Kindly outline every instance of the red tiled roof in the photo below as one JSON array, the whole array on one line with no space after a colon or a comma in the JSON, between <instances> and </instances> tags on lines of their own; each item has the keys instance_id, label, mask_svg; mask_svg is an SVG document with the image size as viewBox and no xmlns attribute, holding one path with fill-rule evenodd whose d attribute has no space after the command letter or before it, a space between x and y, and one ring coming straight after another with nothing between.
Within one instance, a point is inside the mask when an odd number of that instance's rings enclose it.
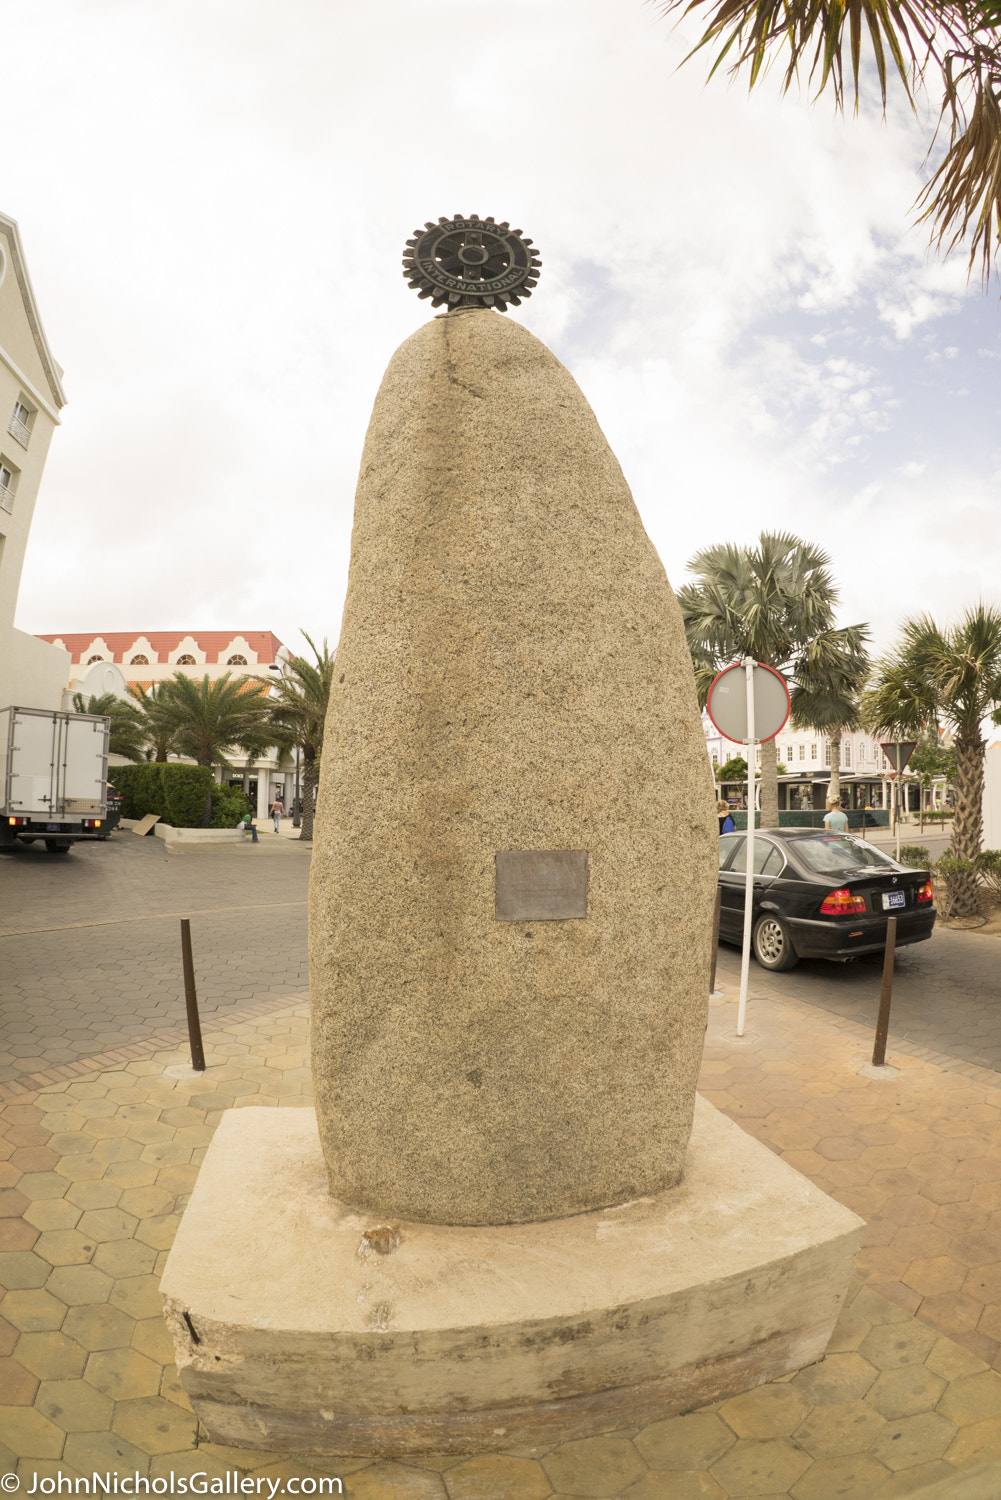
<instances>
[{"instance_id":1,"label":"red tiled roof","mask_svg":"<svg viewBox=\"0 0 1001 1500\"><path fill-rule=\"evenodd\" d=\"M112 661L125 664L123 659L140 640L147 641L153 649L158 663L166 664L169 656L186 639L191 638L206 655L205 665L215 665L219 663L221 653L226 653L236 639L243 639L256 654L260 663L274 662L283 644L271 631L250 630L212 631L183 630L175 632L134 632L43 634L39 638L50 643L61 641L76 663L84 661L95 641L100 640L106 644Z\"/></svg>"}]
</instances>

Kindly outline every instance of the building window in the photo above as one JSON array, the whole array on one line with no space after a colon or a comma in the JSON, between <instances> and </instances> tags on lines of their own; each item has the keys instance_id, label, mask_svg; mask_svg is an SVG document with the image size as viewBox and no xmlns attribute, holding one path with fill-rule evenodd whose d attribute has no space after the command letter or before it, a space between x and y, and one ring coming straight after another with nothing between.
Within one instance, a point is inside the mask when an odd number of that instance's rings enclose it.
<instances>
[{"instance_id":1,"label":"building window","mask_svg":"<svg viewBox=\"0 0 1001 1500\"><path fill-rule=\"evenodd\" d=\"M831 747L830 742L825 740L824 743L824 766L831 766Z\"/></svg>"},{"instance_id":2,"label":"building window","mask_svg":"<svg viewBox=\"0 0 1001 1500\"><path fill-rule=\"evenodd\" d=\"M718 752L714 750L711 754L712 763L714 767L718 767L719 763Z\"/></svg>"},{"instance_id":3,"label":"building window","mask_svg":"<svg viewBox=\"0 0 1001 1500\"><path fill-rule=\"evenodd\" d=\"M6 459L0 456L0 506L9 513L13 511L13 503L20 471Z\"/></svg>"},{"instance_id":4,"label":"building window","mask_svg":"<svg viewBox=\"0 0 1001 1500\"><path fill-rule=\"evenodd\" d=\"M794 757L794 747L790 745L786 747L785 761L788 763L792 761Z\"/></svg>"},{"instance_id":5,"label":"building window","mask_svg":"<svg viewBox=\"0 0 1001 1500\"><path fill-rule=\"evenodd\" d=\"M147 665L149 664L147 656L142 654L137 654L130 659L130 665Z\"/></svg>"},{"instance_id":6,"label":"building window","mask_svg":"<svg viewBox=\"0 0 1001 1500\"><path fill-rule=\"evenodd\" d=\"M184 654L177 659L176 665L181 666L197 665L194 656L188 654Z\"/></svg>"},{"instance_id":7,"label":"building window","mask_svg":"<svg viewBox=\"0 0 1001 1500\"><path fill-rule=\"evenodd\" d=\"M843 748L844 764L846 768L850 767L852 763L852 745L850 741L844 741Z\"/></svg>"},{"instance_id":8,"label":"building window","mask_svg":"<svg viewBox=\"0 0 1001 1500\"><path fill-rule=\"evenodd\" d=\"M238 654L228 658L226 664L231 666L238 665L248 665L246 658L242 655Z\"/></svg>"},{"instance_id":9,"label":"building window","mask_svg":"<svg viewBox=\"0 0 1001 1500\"><path fill-rule=\"evenodd\" d=\"M817 743L811 743L810 750L810 761L817 761Z\"/></svg>"},{"instance_id":10,"label":"building window","mask_svg":"<svg viewBox=\"0 0 1001 1500\"><path fill-rule=\"evenodd\" d=\"M18 442L22 447L27 448L30 439L32 419L35 412L20 398L15 403L12 415L8 425L8 431Z\"/></svg>"},{"instance_id":11,"label":"building window","mask_svg":"<svg viewBox=\"0 0 1001 1500\"><path fill-rule=\"evenodd\" d=\"M801 743L798 747L798 757L799 761L805 761L806 755L806 751L805 744Z\"/></svg>"},{"instance_id":12,"label":"building window","mask_svg":"<svg viewBox=\"0 0 1001 1500\"><path fill-rule=\"evenodd\" d=\"M105 659L99 655L95 655L90 657L86 663L88 666L95 663L101 662Z\"/></svg>"}]
</instances>

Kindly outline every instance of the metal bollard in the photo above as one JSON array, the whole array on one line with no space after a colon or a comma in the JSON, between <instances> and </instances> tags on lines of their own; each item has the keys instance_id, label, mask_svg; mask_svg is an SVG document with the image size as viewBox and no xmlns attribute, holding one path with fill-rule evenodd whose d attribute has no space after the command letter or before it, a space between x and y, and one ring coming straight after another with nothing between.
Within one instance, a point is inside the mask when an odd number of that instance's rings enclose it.
<instances>
[{"instance_id":1,"label":"metal bollard","mask_svg":"<svg viewBox=\"0 0 1001 1500\"><path fill-rule=\"evenodd\" d=\"M892 990L895 950L895 941L897 921L896 916L891 916L888 920L881 989L877 1022L871 1066L880 1067L885 1065L885 1058Z\"/></svg>"},{"instance_id":2,"label":"metal bollard","mask_svg":"<svg viewBox=\"0 0 1001 1500\"><path fill-rule=\"evenodd\" d=\"M206 1067L199 1018L194 973L189 919L181 919L182 962L192 1069L203 1072Z\"/></svg>"},{"instance_id":3,"label":"metal bollard","mask_svg":"<svg viewBox=\"0 0 1001 1500\"><path fill-rule=\"evenodd\" d=\"M711 997L719 997L716 988L716 974L718 950L721 903L721 889L717 886L715 898L712 934L711 961L709 991Z\"/></svg>"}]
</instances>

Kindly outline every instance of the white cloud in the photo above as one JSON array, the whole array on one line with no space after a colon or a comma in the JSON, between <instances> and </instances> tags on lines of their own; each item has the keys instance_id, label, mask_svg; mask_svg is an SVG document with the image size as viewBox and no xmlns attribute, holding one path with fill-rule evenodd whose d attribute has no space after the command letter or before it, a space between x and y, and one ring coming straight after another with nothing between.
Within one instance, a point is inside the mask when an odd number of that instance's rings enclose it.
<instances>
[{"instance_id":1,"label":"white cloud","mask_svg":"<svg viewBox=\"0 0 1001 1500\"><path fill-rule=\"evenodd\" d=\"M893 351L934 334L958 384L957 335L936 333L970 303L961 264L931 261L910 214L925 137L908 116L840 121L771 85L754 98L719 78L706 87L700 60L677 70L692 29L676 33L648 6L577 0L497 8L480 0L390 0L382 7L332 7L323 0L172 0L54 0L19 17L20 64L4 78L7 118L30 125L31 150L9 156L1 206L20 220L42 313L72 401L53 445L25 573L18 623L33 630L229 625L336 634L347 569L353 491L368 412L392 349L430 313L406 288L398 266L404 238L430 215L473 211L511 218L542 247L543 275L536 296L515 315L556 350L592 400L674 579L694 549L725 536L748 539L764 526L793 528L829 547L850 598L866 597L879 559L910 543L896 488L909 477L911 521L939 514L946 461L902 394ZM879 607L898 614L938 561L934 545L907 569L880 572ZM952 589L983 588L988 560L977 539L953 536ZM989 509L991 491L971 454L969 487ZM979 342L989 357L997 312L986 303ZM892 512L894 547L882 539Z\"/></svg>"}]
</instances>

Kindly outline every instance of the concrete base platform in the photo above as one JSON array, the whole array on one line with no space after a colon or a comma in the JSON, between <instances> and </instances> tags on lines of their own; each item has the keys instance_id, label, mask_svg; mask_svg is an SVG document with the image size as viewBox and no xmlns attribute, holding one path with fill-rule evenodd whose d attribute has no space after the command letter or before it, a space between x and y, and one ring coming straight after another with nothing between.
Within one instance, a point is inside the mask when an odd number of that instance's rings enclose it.
<instances>
[{"instance_id":1,"label":"concrete base platform","mask_svg":"<svg viewBox=\"0 0 1001 1500\"><path fill-rule=\"evenodd\" d=\"M683 1183L660 1195L566 1219L518 1226L460 1227L380 1222L331 1199L312 1110L250 1108L226 1112L213 1139L170 1255L161 1287L183 1387L214 1442L236 1446L344 1455L480 1452L589 1435L666 1417L794 1371L821 1358L842 1303L864 1224L700 1099Z\"/></svg>"}]
</instances>

